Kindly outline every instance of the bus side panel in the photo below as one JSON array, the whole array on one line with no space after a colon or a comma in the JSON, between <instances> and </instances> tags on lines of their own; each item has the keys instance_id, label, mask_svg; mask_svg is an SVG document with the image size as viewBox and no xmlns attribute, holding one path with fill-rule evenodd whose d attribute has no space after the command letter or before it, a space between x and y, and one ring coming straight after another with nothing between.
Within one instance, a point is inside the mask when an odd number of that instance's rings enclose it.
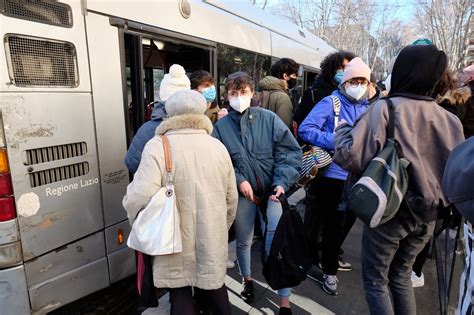
<instances>
[{"instance_id":1,"label":"bus side panel","mask_svg":"<svg viewBox=\"0 0 474 315\"><path fill-rule=\"evenodd\" d=\"M24 266L20 265L9 269L0 270L0 306L1 314L29 314L30 308Z\"/></svg>"},{"instance_id":2,"label":"bus side panel","mask_svg":"<svg viewBox=\"0 0 474 315\"><path fill-rule=\"evenodd\" d=\"M271 31L272 55L273 56L280 58L292 56L290 57L299 63L310 66L318 70L321 62L325 56L322 52L310 49L302 44L296 42L292 42L290 46L288 39Z\"/></svg>"},{"instance_id":3,"label":"bus side panel","mask_svg":"<svg viewBox=\"0 0 474 315\"><path fill-rule=\"evenodd\" d=\"M128 171L123 161L127 150L123 92L118 28L110 26L108 17L100 16L89 12L86 18L86 22L93 96L95 122L103 198L103 203L105 226L108 227L126 219L126 213L122 206L122 200L129 182Z\"/></svg>"},{"instance_id":4,"label":"bus side panel","mask_svg":"<svg viewBox=\"0 0 474 315\"><path fill-rule=\"evenodd\" d=\"M27 261L99 230L103 228L103 219L93 121L91 98L90 93L26 93L22 95L4 93L0 105L2 112L12 178L24 260Z\"/></svg>"}]
</instances>

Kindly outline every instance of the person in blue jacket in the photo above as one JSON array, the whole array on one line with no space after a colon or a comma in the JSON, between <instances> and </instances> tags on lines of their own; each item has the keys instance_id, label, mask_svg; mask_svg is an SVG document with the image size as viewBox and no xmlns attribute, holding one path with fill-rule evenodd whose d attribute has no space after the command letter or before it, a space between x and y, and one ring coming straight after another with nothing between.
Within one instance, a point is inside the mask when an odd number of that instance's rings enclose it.
<instances>
[{"instance_id":1,"label":"person in blue jacket","mask_svg":"<svg viewBox=\"0 0 474 315\"><path fill-rule=\"evenodd\" d=\"M331 95L324 98L317 104L299 127L299 136L306 142L325 149L330 152L334 152L335 115L333 105L333 97L337 97L341 104L338 124L343 121L353 125L356 120L368 107L368 86L372 70L358 57L351 60L345 68L341 84ZM347 213L338 209L348 172L333 162L317 181L311 184L309 194L313 195L311 209L314 213L313 217L315 222L322 223L313 226L322 226L321 255L321 265L323 272L323 288L326 293L333 295L337 295L337 271L339 267L338 255L344 238L344 221ZM320 235L318 230L314 235Z\"/></svg>"},{"instance_id":2,"label":"person in blue jacket","mask_svg":"<svg viewBox=\"0 0 474 315\"><path fill-rule=\"evenodd\" d=\"M165 75L160 85L160 101L155 102L150 121L148 121L141 126L133 138L125 158L124 162L131 173L135 173L137 170L141 160L142 151L149 140L154 137L156 129L166 116L165 101L175 92L185 89L190 89L190 81L185 72L185 69L181 66L177 64L173 64L170 68L169 73Z\"/></svg>"},{"instance_id":3,"label":"person in blue jacket","mask_svg":"<svg viewBox=\"0 0 474 315\"><path fill-rule=\"evenodd\" d=\"M251 275L251 248L253 236L255 219L258 212L258 204L265 195L271 195L268 201L267 212L268 220L265 249L269 253L275 231L282 212L282 207L278 200L278 196L284 193L295 183L299 176L301 169L302 152L300 147L286 125L275 113L259 107L249 107L254 93L254 82L248 74L243 72L237 72L228 76L225 85L226 94L231 107L229 114L217 122L214 128L213 135L225 145L231 157L236 176L239 193L238 207L234 223L237 246L237 260L243 280L243 290L240 296L247 302L251 304L254 300L254 288ZM281 298L280 307L280 314L291 314L289 298L291 289L286 288L277 291Z\"/></svg>"}]
</instances>

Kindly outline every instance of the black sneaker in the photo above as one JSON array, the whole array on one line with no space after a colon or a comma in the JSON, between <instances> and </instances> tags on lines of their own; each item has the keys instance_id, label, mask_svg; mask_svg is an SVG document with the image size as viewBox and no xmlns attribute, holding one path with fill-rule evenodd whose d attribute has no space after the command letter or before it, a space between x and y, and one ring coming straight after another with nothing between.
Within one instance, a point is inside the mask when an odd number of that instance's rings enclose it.
<instances>
[{"instance_id":1,"label":"black sneaker","mask_svg":"<svg viewBox=\"0 0 474 315\"><path fill-rule=\"evenodd\" d=\"M254 293L254 288L253 281L249 280L251 281L244 281L243 284L244 289L243 290L241 293L241 296L243 300L247 303L253 303L255 298Z\"/></svg>"},{"instance_id":2,"label":"black sneaker","mask_svg":"<svg viewBox=\"0 0 474 315\"><path fill-rule=\"evenodd\" d=\"M280 315L292 315L292 312L290 308L284 307L280 307L279 314Z\"/></svg>"},{"instance_id":3,"label":"black sneaker","mask_svg":"<svg viewBox=\"0 0 474 315\"><path fill-rule=\"evenodd\" d=\"M339 256L338 264L339 264L338 270L341 271L351 271L352 269L352 265L349 263L344 261L342 257L343 256Z\"/></svg>"}]
</instances>

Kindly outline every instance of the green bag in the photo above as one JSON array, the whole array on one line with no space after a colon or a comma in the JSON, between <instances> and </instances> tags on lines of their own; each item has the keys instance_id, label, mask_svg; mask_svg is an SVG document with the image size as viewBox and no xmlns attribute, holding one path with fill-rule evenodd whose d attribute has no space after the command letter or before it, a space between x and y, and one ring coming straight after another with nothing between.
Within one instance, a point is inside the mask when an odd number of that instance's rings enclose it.
<instances>
[{"instance_id":1,"label":"green bag","mask_svg":"<svg viewBox=\"0 0 474 315\"><path fill-rule=\"evenodd\" d=\"M395 115L393 103L390 99L386 99L389 110L389 123L387 131L387 139L384 147L369 163L363 173L361 178L354 184L349 195L347 205L347 209L351 211L366 224L373 228L386 222L395 216L407 191L408 183L408 176L407 169L410 163L404 157L400 146L398 142L394 137L394 123Z\"/></svg>"}]
</instances>

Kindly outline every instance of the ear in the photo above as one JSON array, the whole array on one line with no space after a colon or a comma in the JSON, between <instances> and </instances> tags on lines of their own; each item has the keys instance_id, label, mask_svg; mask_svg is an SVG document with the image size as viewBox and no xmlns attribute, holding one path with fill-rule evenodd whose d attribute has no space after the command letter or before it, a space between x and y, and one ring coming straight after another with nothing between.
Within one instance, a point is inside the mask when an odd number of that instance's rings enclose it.
<instances>
[{"instance_id":1,"label":"ear","mask_svg":"<svg viewBox=\"0 0 474 315\"><path fill-rule=\"evenodd\" d=\"M288 81L290 79L289 75L288 75L285 73L284 72L282 79L286 81Z\"/></svg>"}]
</instances>

